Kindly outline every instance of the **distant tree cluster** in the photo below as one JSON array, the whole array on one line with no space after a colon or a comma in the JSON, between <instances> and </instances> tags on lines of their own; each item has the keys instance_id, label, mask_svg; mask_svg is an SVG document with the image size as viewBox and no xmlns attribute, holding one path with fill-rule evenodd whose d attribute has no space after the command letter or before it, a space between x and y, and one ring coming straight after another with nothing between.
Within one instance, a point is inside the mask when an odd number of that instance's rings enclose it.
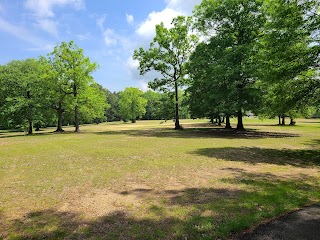
<instances>
[{"instance_id":1,"label":"distant tree cluster","mask_svg":"<svg viewBox=\"0 0 320 240\"><path fill-rule=\"evenodd\" d=\"M161 24L156 26L156 36L147 51L142 48L134 52L134 59L139 60L139 71L143 75L152 70L158 71L163 78L154 80L149 83L150 88L164 90L168 87L174 89L176 96L176 129L180 129L179 120L178 87L185 86L187 99L192 117L207 117L211 119L225 117L226 121L226 128L231 128L229 117L237 116L237 130L243 130L243 113L248 112L265 117L279 117L279 124L285 124L284 119L289 115L292 125L295 117L302 114L306 115L319 110L319 97L320 81L319 70L320 34L319 30L320 22L320 2L316 0L203 0L200 5L195 8L193 18L179 17L173 20L171 28L167 29ZM191 28L195 34L191 34Z\"/></svg>"},{"instance_id":2,"label":"distant tree cluster","mask_svg":"<svg viewBox=\"0 0 320 240\"><path fill-rule=\"evenodd\" d=\"M1 107L0 121L2 128L25 128L29 134L32 134L34 126L38 131L40 127L52 126L57 125L56 132L63 132L62 125L73 124L76 132L80 131L79 124L105 121L104 113L109 106L106 100L106 95L98 84L93 79L91 75L98 67L96 63L92 63L88 57L85 57L82 49L77 47L73 41L68 43L63 42L55 47L53 52L48 54L46 58L42 56L38 59L14 60L0 67L0 109Z\"/></svg>"}]
</instances>

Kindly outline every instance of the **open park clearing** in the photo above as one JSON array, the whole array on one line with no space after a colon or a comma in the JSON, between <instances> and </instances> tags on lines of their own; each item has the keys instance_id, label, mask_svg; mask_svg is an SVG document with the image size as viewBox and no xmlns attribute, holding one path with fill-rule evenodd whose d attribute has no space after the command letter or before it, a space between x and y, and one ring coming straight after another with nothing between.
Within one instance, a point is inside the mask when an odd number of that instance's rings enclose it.
<instances>
[{"instance_id":1,"label":"open park clearing","mask_svg":"<svg viewBox=\"0 0 320 240\"><path fill-rule=\"evenodd\" d=\"M53 128L46 129L30 136L20 132L0 131L0 239L62 239L206 239L225 238L285 213L320 201L320 119L297 119L297 126L276 126L277 121L248 118L243 120L247 131L238 132L213 125L206 120L182 120L183 131L173 131L173 121L139 121L135 124L127 123L108 123L81 126L81 133L73 133L73 127L65 127L65 133L55 134Z\"/></svg>"}]
</instances>

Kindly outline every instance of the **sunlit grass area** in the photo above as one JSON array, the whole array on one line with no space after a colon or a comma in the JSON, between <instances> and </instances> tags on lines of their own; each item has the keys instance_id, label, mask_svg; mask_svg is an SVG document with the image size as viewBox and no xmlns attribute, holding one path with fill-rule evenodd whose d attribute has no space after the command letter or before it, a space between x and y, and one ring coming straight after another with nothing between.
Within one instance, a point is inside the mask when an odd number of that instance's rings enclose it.
<instances>
[{"instance_id":1,"label":"sunlit grass area","mask_svg":"<svg viewBox=\"0 0 320 240\"><path fill-rule=\"evenodd\" d=\"M15 239L170 239L207 239L224 238L256 225L265 220L316 202L320 201L320 120L297 120L297 126L276 126L277 120L260 120L247 118L244 122L247 132L227 131L204 120L182 120L183 131L173 131L173 121L139 121L135 124L127 123L109 123L81 126L82 133L73 133L73 127L65 127L66 132L61 134L52 133L55 129L46 129L31 136L25 136L24 133L4 131L0 133L0 238Z\"/></svg>"}]
</instances>

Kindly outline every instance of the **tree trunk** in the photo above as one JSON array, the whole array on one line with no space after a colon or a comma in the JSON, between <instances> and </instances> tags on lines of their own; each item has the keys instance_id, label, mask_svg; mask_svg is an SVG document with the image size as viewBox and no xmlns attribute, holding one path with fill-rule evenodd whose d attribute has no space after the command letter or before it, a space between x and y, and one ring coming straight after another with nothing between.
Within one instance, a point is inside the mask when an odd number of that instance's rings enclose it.
<instances>
[{"instance_id":1,"label":"tree trunk","mask_svg":"<svg viewBox=\"0 0 320 240\"><path fill-rule=\"evenodd\" d=\"M79 119L79 109L77 101L77 88L74 82L73 89L74 99L75 101L74 116L75 132L80 132Z\"/></svg>"},{"instance_id":2,"label":"tree trunk","mask_svg":"<svg viewBox=\"0 0 320 240\"><path fill-rule=\"evenodd\" d=\"M221 118L222 117L218 116L218 126L221 126Z\"/></svg>"},{"instance_id":3,"label":"tree trunk","mask_svg":"<svg viewBox=\"0 0 320 240\"><path fill-rule=\"evenodd\" d=\"M64 110L63 111L61 102L59 102L58 109L57 108L58 121L57 130L56 128L55 132L64 132L64 130L62 128L62 117Z\"/></svg>"},{"instance_id":4,"label":"tree trunk","mask_svg":"<svg viewBox=\"0 0 320 240\"><path fill-rule=\"evenodd\" d=\"M282 118L282 122L281 125L285 125L285 116L284 115L280 118Z\"/></svg>"},{"instance_id":5,"label":"tree trunk","mask_svg":"<svg viewBox=\"0 0 320 240\"><path fill-rule=\"evenodd\" d=\"M77 104L76 103L74 111L75 117L74 116L75 128L75 132L80 132L79 119L79 108Z\"/></svg>"},{"instance_id":6,"label":"tree trunk","mask_svg":"<svg viewBox=\"0 0 320 240\"><path fill-rule=\"evenodd\" d=\"M281 125L281 115L279 113L278 118L278 125Z\"/></svg>"},{"instance_id":7,"label":"tree trunk","mask_svg":"<svg viewBox=\"0 0 320 240\"><path fill-rule=\"evenodd\" d=\"M243 116L241 108L239 111L238 109L237 116L237 126L236 130L240 130L241 131L245 130L243 124Z\"/></svg>"},{"instance_id":8,"label":"tree trunk","mask_svg":"<svg viewBox=\"0 0 320 240\"><path fill-rule=\"evenodd\" d=\"M33 127L32 120L29 119L28 121L29 125L28 130L28 135L31 135L33 132Z\"/></svg>"},{"instance_id":9,"label":"tree trunk","mask_svg":"<svg viewBox=\"0 0 320 240\"><path fill-rule=\"evenodd\" d=\"M231 129L232 128L230 122L230 116L228 115L225 116L226 122L225 129Z\"/></svg>"},{"instance_id":10,"label":"tree trunk","mask_svg":"<svg viewBox=\"0 0 320 240\"><path fill-rule=\"evenodd\" d=\"M179 110L178 95L178 85L176 80L175 82L175 102L176 100L175 105L175 130L180 130L182 129L179 122Z\"/></svg>"},{"instance_id":11,"label":"tree trunk","mask_svg":"<svg viewBox=\"0 0 320 240\"><path fill-rule=\"evenodd\" d=\"M222 121L220 122L225 123L225 115L224 117L223 115L222 120Z\"/></svg>"},{"instance_id":12,"label":"tree trunk","mask_svg":"<svg viewBox=\"0 0 320 240\"><path fill-rule=\"evenodd\" d=\"M291 126L295 125L294 119L290 117L290 124Z\"/></svg>"},{"instance_id":13,"label":"tree trunk","mask_svg":"<svg viewBox=\"0 0 320 240\"><path fill-rule=\"evenodd\" d=\"M136 123L136 119L131 119L131 121L132 123Z\"/></svg>"}]
</instances>

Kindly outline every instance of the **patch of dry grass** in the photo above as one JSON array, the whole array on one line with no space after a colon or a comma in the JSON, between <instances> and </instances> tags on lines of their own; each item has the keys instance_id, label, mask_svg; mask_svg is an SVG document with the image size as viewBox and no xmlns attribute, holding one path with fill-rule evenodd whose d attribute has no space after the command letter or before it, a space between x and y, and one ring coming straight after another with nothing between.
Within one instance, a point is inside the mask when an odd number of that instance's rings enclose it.
<instances>
[{"instance_id":1,"label":"patch of dry grass","mask_svg":"<svg viewBox=\"0 0 320 240\"><path fill-rule=\"evenodd\" d=\"M55 239L59 238L96 239L182 239L207 239L222 238L258 223L263 220L320 200L320 141L320 120L297 120L298 127L282 127L274 125L276 121L261 121L254 119L246 119L247 132L226 131L203 121L187 120L182 121L185 131L173 131L173 122L147 121L140 121L135 124L123 123L111 123L83 126L80 134L72 133L72 128L66 128L67 132L63 134L54 134L52 128L30 136L25 136L21 133L0 132L0 231L3 237L10 239Z\"/></svg>"}]
</instances>

